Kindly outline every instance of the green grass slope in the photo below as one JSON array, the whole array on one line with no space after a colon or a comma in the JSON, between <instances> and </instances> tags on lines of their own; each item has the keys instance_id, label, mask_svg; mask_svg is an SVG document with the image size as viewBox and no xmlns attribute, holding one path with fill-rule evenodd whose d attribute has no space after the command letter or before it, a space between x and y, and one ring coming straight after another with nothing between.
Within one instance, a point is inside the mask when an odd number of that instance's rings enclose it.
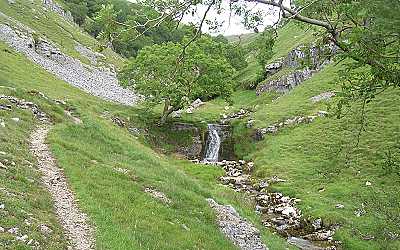
<instances>
[{"instance_id":1,"label":"green grass slope","mask_svg":"<svg viewBox=\"0 0 400 250\"><path fill-rule=\"evenodd\" d=\"M343 249L399 249L400 222L398 218L400 211L400 196L398 192L398 186L400 182L398 163L400 156L400 91L391 89L380 95L366 107L365 124L360 135L361 119L361 104L357 102L344 112L344 118L338 119L332 115L326 118L318 118L314 123L285 128L276 135L268 135L263 141L257 142L252 139L256 128L264 128L298 115L312 115L321 110L327 110L332 114L335 110L335 100L312 103L310 98L326 91L341 90L337 80L341 64L331 64L287 94L266 93L257 97L254 91L236 91L233 96L233 105L228 111L223 108L229 104L218 99L206 104L192 115L183 117L189 121L196 120L216 121L221 113L229 113L240 108L248 108L254 111L251 116L243 120L233 122L236 154L241 158L255 161L256 167L254 175L260 178L266 178L276 175L288 181L284 183L272 186L272 189L303 200L299 205L306 217L323 219L324 223L342 225L334 237L343 242ZM310 41L309 34L299 38L300 30L296 30L296 26L285 26L279 37L274 58L279 58L301 43ZM254 128L250 129L246 128L246 121L254 119ZM344 209L334 208L338 204L344 204ZM371 186L365 184L371 182Z\"/></svg>"},{"instance_id":2,"label":"green grass slope","mask_svg":"<svg viewBox=\"0 0 400 250\"><path fill-rule=\"evenodd\" d=\"M205 199L211 197L222 203L234 205L240 214L249 219L261 230L261 234L267 245L275 249L285 249L289 247L284 240L263 228L258 218L253 212L253 207L244 196L219 185L217 179L222 173L218 168L195 165L186 161L173 159L157 153L135 138L124 129L118 128L108 118L118 114L133 119L141 115L141 109L127 107L110 103L89 95L56 78L0 41L0 94L17 96L36 103L50 116L55 123L47 141L59 165L64 171L82 210L89 215L90 221L96 228L96 241L98 249L236 249L219 230L215 216ZM40 174L36 170L36 163L28 149L30 133L38 123L29 112L14 108L12 112L0 110L1 118L7 123L5 128L0 127L1 149L7 153L6 157L12 158L16 165L5 170L1 169L0 181L2 190L1 199L6 209L1 211L0 225L6 229L16 225L25 233L39 242L44 249L64 249L67 243L54 214L52 202L40 183ZM47 22L34 21L33 14L28 11L29 5L24 1L17 1L18 5L23 6L20 10L1 1L0 10L10 16L41 32L58 43L64 45L64 52L81 59L74 51L73 45L75 40L89 46L93 40L75 27L70 25L51 13L46 13ZM62 107L35 94L38 90L52 99L66 100L67 104L83 120L83 125L76 125L65 115ZM26 244L15 240L14 236L7 232L0 232L0 247L12 249L30 249ZM169 205L161 202L144 192L145 187L152 187L165 193L173 202ZM53 231L50 236L42 234L37 227L38 222L48 225ZM40 220L29 227L23 226L27 217L26 213ZM122 168L128 170L128 174L118 173L115 168ZM11 117L18 117L22 120L18 123L12 122ZM24 165L25 160L32 162L32 167ZM41 13L40 7L33 7Z\"/></svg>"},{"instance_id":3,"label":"green grass slope","mask_svg":"<svg viewBox=\"0 0 400 250\"><path fill-rule=\"evenodd\" d=\"M251 205L247 203L243 196L217 185L217 177L222 174L220 170L191 164L185 161L177 161L158 154L135 139L125 130L118 128L109 121L101 117L104 112L122 113L133 117L137 115L135 109L112 104L87 95L55 78L3 44L1 44L0 53L2 60L0 64L0 85L17 88L17 93L6 88L0 88L2 94L17 95L28 100L34 100L57 122L48 140L52 150L61 168L63 168L82 209L87 213L95 226L98 249L236 249L220 232L213 213L206 202L206 198L213 197L222 202L235 205L240 213L246 216L262 229L253 212ZM67 99L68 105L74 107L83 121L83 125L75 125L62 113L61 109L27 93L32 89L42 92L54 99ZM172 201L172 205L165 205L144 193L144 187L154 187L166 194ZM24 132L17 135L23 146L27 147L27 136L34 127L36 122L31 118L20 117L24 120L24 127L18 127ZM262 230L262 234L267 243L280 249L286 248L283 240L269 232ZM116 172L115 168L129 169L130 174L126 175ZM21 125L10 123L6 116L7 128L14 129ZM15 183L6 188L14 192L20 184ZM48 196L45 191L36 194L44 199ZM25 155L20 152L10 152L23 159ZM45 211L51 211L50 201L46 202ZM15 199L8 202L13 205L20 201ZM6 235L0 233L0 237L8 237ZM33 205L27 200L27 206ZM62 248L61 242L56 248ZM50 218L55 217L49 213Z\"/></svg>"}]
</instances>

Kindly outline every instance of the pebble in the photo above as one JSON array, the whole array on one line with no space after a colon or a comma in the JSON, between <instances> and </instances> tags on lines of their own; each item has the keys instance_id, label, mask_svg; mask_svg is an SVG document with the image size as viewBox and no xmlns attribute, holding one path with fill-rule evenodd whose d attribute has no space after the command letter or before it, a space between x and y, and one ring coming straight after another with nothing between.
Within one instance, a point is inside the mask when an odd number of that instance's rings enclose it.
<instances>
[{"instance_id":1,"label":"pebble","mask_svg":"<svg viewBox=\"0 0 400 250\"><path fill-rule=\"evenodd\" d=\"M373 184L371 182L367 181L366 181L365 185L367 186L371 186Z\"/></svg>"},{"instance_id":2,"label":"pebble","mask_svg":"<svg viewBox=\"0 0 400 250\"><path fill-rule=\"evenodd\" d=\"M5 209L5 204L0 204L0 209Z\"/></svg>"},{"instance_id":3,"label":"pebble","mask_svg":"<svg viewBox=\"0 0 400 250\"><path fill-rule=\"evenodd\" d=\"M22 241L23 242L27 242L25 241L29 238L28 235L24 235L22 236L17 236L16 239Z\"/></svg>"},{"instance_id":4,"label":"pebble","mask_svg":"<svg viewBox=\"0 0 400 250\"><path fill-rule=\"evenodd\" d=\"M4 228L0 226L0 233L6 232L5 231L5 229Z\"/></svg>"},{"instance_id":5,"label":"pebble","mask_svg":"<svg viewBox=\"0 0 400 250\"><path fill-rule=\"evenodd\" d=\"M334 206L338 209L343 209L344 207L344 205L342 204L337 204Z\"/></svg>"},{"instance_id":6,"label":"pebble","mask_svg":"<svg viewBox=\"0 0 400 250\"><path fill-rule=\"evenodd\" d=\"M10 119L13 120L15 122L19 122L20 120L20 118L15 117Z\"/></svg>"}]
</instances>

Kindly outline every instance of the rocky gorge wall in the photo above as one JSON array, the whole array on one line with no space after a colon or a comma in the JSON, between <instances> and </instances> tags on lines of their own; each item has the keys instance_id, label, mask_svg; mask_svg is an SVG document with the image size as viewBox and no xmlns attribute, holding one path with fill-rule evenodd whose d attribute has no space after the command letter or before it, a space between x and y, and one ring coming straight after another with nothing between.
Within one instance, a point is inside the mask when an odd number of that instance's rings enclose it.
<instances>
[{"instance_id":1,"label":"rocky gorge wall","mask_svg":"<svg viewBox=\"0 0 400 250\"><path fill-rule=\"evenodd\" d=\"M88 93L106 100L126 105L134 105L139 98L133 91L124 88L119 85L115 70L113 65L98 65L96 60L101 57L99 53L94 52L82 45L76 42L76 49L82 56L87 57L92 64L88 65L62 52L57 44L44 37L38 37L35 31L0 12L1 15L9 20L7 23L0 24L0 40L27 57L28 59L37 64L60 79Z\"/></svg>"},{"instance_id":2,"label":"rocky gorge wall","mask_svg":"<svg viewBox=\"0 0 400 250\"><path fill-rule=\"evenodd\" d=\"M296 48L289 52L287 56L265 66L265 75L267 80L261 83L257 86L256 93L258 96L264 92L274 91L282 93L286 93L309 78L311 78L314 73L317 72L330 62L330 56L336 53L337 49L334 45L330 44L322 47L312 45L309 47L303 45ZM270 78L285 69L292 69L286 74L274 79Z\"/></svg>"}]
</instances>

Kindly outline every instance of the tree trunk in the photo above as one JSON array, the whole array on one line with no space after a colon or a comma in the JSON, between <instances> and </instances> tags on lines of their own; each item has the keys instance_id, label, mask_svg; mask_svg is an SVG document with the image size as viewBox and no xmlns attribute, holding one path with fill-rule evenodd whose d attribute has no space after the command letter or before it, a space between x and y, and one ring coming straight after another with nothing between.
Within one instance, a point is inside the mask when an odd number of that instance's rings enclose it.
<instances>
[{"instance_id":1,"label":"tree trunk","mask_svg":"<svg viewBox=\"0 0 400 250\"><path fill-rule=\"evenodd\" d=\"M165 100L164 108L163 113L160 119L160 125L164 125L166 123L167 119L167 118L173 111L174 110L173 107L170 107L170 102L169 100Z\"/></svg>"}]
</instances>

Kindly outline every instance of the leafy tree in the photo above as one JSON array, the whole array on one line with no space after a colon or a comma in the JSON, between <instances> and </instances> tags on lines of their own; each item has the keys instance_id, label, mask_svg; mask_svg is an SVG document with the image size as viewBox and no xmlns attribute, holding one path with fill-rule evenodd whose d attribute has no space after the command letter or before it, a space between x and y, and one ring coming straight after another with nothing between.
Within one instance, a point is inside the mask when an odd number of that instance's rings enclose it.
<instances>
[{"instance_id":1,"label":"leafy tree","mask_svg":"<svg viewBox=\"0 0 400 250\"><path fill-rule=\"evenodd\" d=\"M199 43L194 43L189 47L184 48L182 44L174 43L170 42L159 45L155 45L146 47L141 50L136 58L131 60L121 73L121 78L124 84L133 87L137 92L145 97L147 102L155 105L161 103L164 105L163 112L160 120L160 124L164 124L169 116L172 112L183 108L199 97L210 98L217 96L221 96L228 99L232 91L232 77L234 70L226 60L222 54L210 54L206 52L206 47L212 47L212 40L207 38L202 38Z\"/></svg>"}]
</instances>

